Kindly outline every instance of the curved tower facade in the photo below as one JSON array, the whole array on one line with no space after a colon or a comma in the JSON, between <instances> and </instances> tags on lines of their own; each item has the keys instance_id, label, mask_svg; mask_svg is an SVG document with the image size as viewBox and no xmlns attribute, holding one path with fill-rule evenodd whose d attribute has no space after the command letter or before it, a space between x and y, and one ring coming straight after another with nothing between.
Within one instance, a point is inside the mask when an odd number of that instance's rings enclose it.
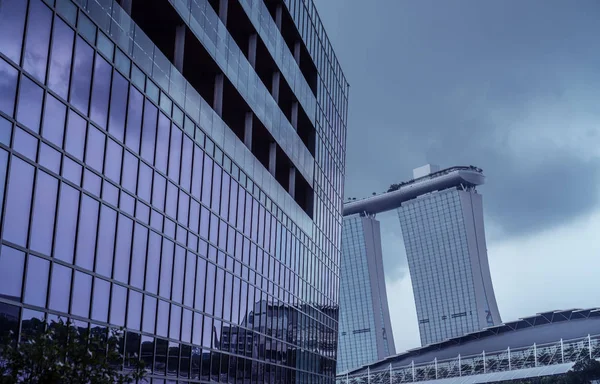
<instances>
[{"instance_id":1,"label":"curved tower facade","mask_svg":"<svg viewBox=\"0 0 600 384\"><path fill-rule=\"evenodd\" d=\"M501 320L494 294L488 261L483 219L482 196L477 193L475 185L460 184L455 187L427 193L402 203L398 210L412 282L422 345L427 345L500 324ZM430 169L423 174L418 174L421 169L415 170L415 179L428 176ZM435 181L435 174L430 180Z\"/></svg>"},{"instance_id":2,"label":"curved tower facade","mask_svg":"<svg viewBox=\"0 0 600 384\"><path fill-rule=\"evenodd\" d=\"M342 373L362 366L395 354L395 349L388 306L383 265L380 231L380 223L373 216L356 214L344 218L342 236L342 257L340 279L340 306L337 372Z\"/></svg>"}]
</instances>

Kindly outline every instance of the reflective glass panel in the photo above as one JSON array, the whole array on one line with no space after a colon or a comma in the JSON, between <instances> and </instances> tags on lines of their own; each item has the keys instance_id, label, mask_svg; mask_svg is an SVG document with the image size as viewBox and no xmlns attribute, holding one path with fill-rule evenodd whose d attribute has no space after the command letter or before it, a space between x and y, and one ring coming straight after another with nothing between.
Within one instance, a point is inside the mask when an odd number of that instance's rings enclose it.
<instances>
[{"instance_id":1,"label":"reflective glass panel","mask_svg":"<svg viewBox=\"0 0 600 384\"><path fill-rule=\"evenodd\" d=\"M96 244L97 227L99 211L99 203L94 199L84 194L81 199L81 206L79 214L79 223L76 254L76 264L79 266L92 271L94 267L94 259Z\"/></svg>"},{"instance_id":2,"label":"reflective glass panel","mask_svg":"<svg viewBox=\"0 0 600 384\"><path fill-rule=\"evenodd\" d=\"M39 132L42 106L43 90L31 80L25 76L22 76L19 94L19 102L17 110L17 120L25 126L35 132Z\"/></svg>"},{"instance_id":3,"label":"reflective glass panel","mask_svg":"<svg viewBox=\"0 0 600 384\"><path fill-rule=\"evenodd\" d=\"M98 233L98 242L96 262L96 272L105 276L112 277L113 257L117 218L117 212L105 205L101 205L100 212L100 217Z\"/></svg>"},{"instance_id":4,"label":"reflective glass panel","mask_svg":"<svg viewBox=\"0 0 600 384\"><path fill-rule=\"evenodd\" d=\"M139 330L141 325L142 305L142 299L143 297L142 293L133 290L129 290L129 295L127 315L127 327L132 329Z\"/></svg>"},{"instance_id":5,"label":"reflective glass panel","mask_svg":"<svg viewBox=\"0 0 600 384\"><path fill-rule=\"evenodd\" d=\"M133 231L133 221L127 217L119 213L115 250L115 257L114 274L113 278L127 284L129 278L131 246Z\"/></svg>"},{"instance_id":6,"label":"reflective glass panel","mask_svg":"<svg viewBox=\"0 0 600 384\"><path fill-rule=\"evenodd\" d=\"M108 318L108 314L110 293L110 284L108 281L98 278L94 278L94 282L92 304L92 319L100 321L106 322Z\"/></svg>"},{"instance_id":7,"label":"reflective glass panel","mask_svg":"<svg viewBox=\"0 0 600 384\"><path fill-rule=\"evenodd\" d=\"M162 237L157 233L151 230L148 243L148 259L146 267L146 282L145 289L150 292L155 294L158 293L158 282L160 263L161 245L161 241Z\"/></svg>"},{"instance_id":8,"label":"reflective glass panel","mask_svg":"<svg viewBox=\"0 0 600 384\"><path fill-rule=\"evenodd\" d=\"M30 255L28 260L26 282L25 289L24 302L28 304L36 305L44 308L46 304L50 262L35 256Z\"/></svg>"},{"instance_id":9,"label":"reflective glass panel","mask_svg":"<svg viewBox=\"0 0 600 384\"><path fill-rule=\"evenodd\" d=\"M113 283L112 288L112 296L110 302L110 323L119 326L125 326L125 321L126 299L127 289L124 287Z\"/></svg>"},{"instance_id":10,"label":"reflective glass panel","mask_svg":"<svg viewBox=\"0 0 600 384\"><path fill-rule=\"evenodd\" d=\"M142 289L144 284L144 270L146 266L146 248L148 240L148 229L140 224L136 223L135 226L133 243L131 267L131 279L130 284L138 288Z\"/></svg>"},{"instance_id":11,"label":"reflective glass panel","mask_svg":"<svg viewBox=\"0 0 600 384\"><path fill-rule=\"evenodd\" d=\"M65 261L69 263L73 263L73 257L77 224L78 209L80 192L65 183L61 183L58 212L55 235L56 237L54 247L54 257Z\"/></svg>"},{"instance_id":12,"label":"reflective glass panel","mask_svg":"<svg viewBox=\"0 0 600 384\"><path fill-rule=\"evenodd\" d=\"M81 37L77 37L75 45L75 55L72 72L73 76L71 84L70 101L79 111L87 115L91 85L92 69L94 58L94 54L93 50Z\"/></svg>"},{"instance_id":13,"label":"reflective glass panel","mask_svg":"<svg viewBox=\"0 0 600 384\"><path fill-rule=\"evenodd\" d=\"M144 298L144 314L142 318L142 330L145 332L154 333L155 329L155 324L157 312L157 299L151 296L145 295Z\"/></svg>"},{"instance_id":14,"label":"reflective glass panel","mask_svg":"<svg viewBox=\"0 0 600 384\"><path fill-rule=\"evenodd\" d=\"M42 129L42 136L60 148L63 144L63 138L65 130L66 114L67 107L57 99L50 95L47 95L45 105Z\"/></svg>"},{"instance_id":15,"label":"reflective glass panel","mask_svg":"<svg viewBox=\"0 0 600 384\"><path fill-rule=\"evenodd\" d=\"M53 32L52 43L50 51L50 65L48 77L48 87L55 92L61 97L66 100L68 99L68 91L72 58L72 53L74 41L74 30L59 18L55 17Z\"/></svg>"},{"instance_id":16,"label":"reflective glass panel","mask_svg":"<svg viewBox=\"0 0 600 384\"><path fill-rule=\"evenodd\" d=\"M92 99L90 109L90 118L103 129L106 129L108 116L108 109L110 93L110 89L112 70L112 66L98 54L96 53L95 59L94 74L92 88Z\"/></svg>"},{"instance_id":17,"label":"reflective glass panel","mask_svg":"<svg viewBox=\"0 0 600 384\"><path fill-rule=\"evenodd\" d=\"M13 155L11 164L7 190L5 215L4 220L11 225L4 225L3 238L18 245L26 246L29 223L29 218L31 205L34 171L34 167Z\"/></svg>"},{"instance_id":18,"label":"reflective glass panel","mask_svg":"<svg viewBox=\"0 0 600 384\"><path fill-rule=\"evenodd\" d=\"M24 274L25 254L22 252L7 246L2 246L0 250L0 297L16 301L21 301L22 281Z\"/></svg>"},{"instance_id":19,"label":"reflective glass panel","mask_svg":"<svg viewBox=\"0 0 600 384\"><path fill-rule=\"evenodd\" d=\"M0 110L10 116L13 116L14 110L17 85L17 77L18 73L16 69L0 58L0 79L3 79L0 82Z\"/></svg>"},{"instance_id":20,"label":"reflective glass panel","mask_svg":"<svg viewBox=\"0 0 600 384\"><path fill-rule=\"evenodd\" d=\"M49 308L52 309L63 312L68 312L69 303L70 301L72 269L66 267L55 263L53 263L52 270L52 274L50 290Z\"/></svg>"},{"instance_id":21,"label":"reflective glass panel","mask_svg":"<svg viewBox=\"0 0 600 384\"><path fill-rule=\"evenodd\" d=\"M33 215L31 226L30 243L30 249L41 253L50 256L52 248L52 239L54 231L54 223L58 190L58 180L43 171L38 171L34 200Z\"/></svg>"},{"instance_id":22,"label":"reflective glass panel","mask_svg":"<svg viewBox=\"0 0 600 384\"><path fill-rule=\"evenodd\" d=\"M87 317L89 316L90 303L91 299L92 281L92 276L75 270L74 276L72 301L71 306L71 313L78 316Z\"/></svg>"},{"instance_id":23,"label":"reflective glass panel","mask_svg":"<svg viewBox=\"0 0 600 384\"><path fill-rule=\"evenodd\" d=\"M123 141L127 109L128 83L126 79L116 71L114 71L113 76L112 83L110 107L109 122L109 132L116 137L119 141Z\"/></svg>"},{"instance_id":24,"label":"reflective glass panel","mask_svg":"<svg viewBox=\"0 0 600 384\"><path fill-rule=\"evenodd\" d=\"M40 82L45 82L47 61L48 57L49 44L52 16L51 10L40 0L31 0L30 2L26 32L25 47L23 58L23 68L34 76Z\"/></svg>"},{"instance_id":25,"label":"reflective glass panel","mask_svg":"<svg viewBox=\"0 0 600 384\"><path fill-rule=\"evenodd\" d=\"M144 99L141 93L134 87L130 85L130 89L127 122L127 130L125 140L125 144L137 154L140 152L140 141L142 117L142 112Z\"/></svg>"},{"instance_id":26,"label":"reflective glass panel","mask_svg":"<svg viewBox=\"0 0 600 384\"><path fill-rule=\"evenodd\" d=\"M4 0L0 5L0 51L17 64L20 61L23 38L25 20L25 16L27 8L27 2L22 0Z\"/></svg>"}]
</instances>

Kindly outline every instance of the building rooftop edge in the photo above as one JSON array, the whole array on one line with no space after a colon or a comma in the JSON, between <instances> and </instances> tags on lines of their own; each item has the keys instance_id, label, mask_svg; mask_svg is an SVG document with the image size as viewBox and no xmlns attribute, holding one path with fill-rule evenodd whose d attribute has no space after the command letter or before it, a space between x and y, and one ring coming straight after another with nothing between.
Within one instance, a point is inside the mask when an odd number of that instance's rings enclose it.
<instances>
[{"instance_id":1,"label":"building rooftop edge","mask_svg":"<svg viewBox=\"0 0 600 384\"><path fill-rule=\"evenodd\" d=\"M484 183L485 177L481 169L473 166L454 166L430 174L422 177L397 184L392 184L388 191L382 194L369 197L360 200L345 202L343 208L343 216L348 216L353 214L362 213L376 214L394 209L400 207L401 203L415 198L421 195L435 191L456 187L462 185L469 187L474 187Z\"/></svg>"}]
</instances>

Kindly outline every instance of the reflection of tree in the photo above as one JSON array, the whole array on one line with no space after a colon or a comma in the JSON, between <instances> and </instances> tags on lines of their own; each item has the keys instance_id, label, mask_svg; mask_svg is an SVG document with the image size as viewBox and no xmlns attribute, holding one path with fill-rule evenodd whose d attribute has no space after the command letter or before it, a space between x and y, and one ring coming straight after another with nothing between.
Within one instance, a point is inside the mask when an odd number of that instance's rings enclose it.
<instances>
[{"instance_id":1,"label":"reflection of tree","mask_svg":"<svg viewBox=\"0 0 600 384\"><path fill-rule=\"evenodd\" d=\"M123 349L123 338L121 332L99 327L89 330L83 327L78 327L69 322L57 321L45 326L40 319L23 320L23 342L15 346L14 338L8 337L3 341L1 351L6 370L4 376L4 383L16 383L17 379L29 383L59 383L82 384L86 383L103 384L139 382L144 376L143 365L135 355L128 357L129 365L134 369L129 373L122 373Z\"/></svg>"}]
</instances>

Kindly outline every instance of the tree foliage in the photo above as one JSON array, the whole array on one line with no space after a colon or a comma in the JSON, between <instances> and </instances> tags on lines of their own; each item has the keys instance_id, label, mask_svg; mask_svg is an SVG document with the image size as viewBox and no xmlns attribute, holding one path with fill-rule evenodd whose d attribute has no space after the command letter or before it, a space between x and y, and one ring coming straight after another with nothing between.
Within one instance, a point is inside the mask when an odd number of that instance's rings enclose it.
<instances>
[{"instance_id":1,"label":"tree foliage","mask_svg":"<svg viewBox=\"0 0 600 384\"><path fill-rule=\"evenodd\" d=\"M16 344L12 338L7 338L0 348L0 384L30 383L35 384L110 384L139 383L145 376L144 365L136 355L128 365L135 367L129 372L122 372L123 355L121 351L123 342L122 332L115 329L98 331L79 328L60 319L47 326L38 326L36 331L28 335L24 333L22 343Z\"/></svg>"}]
</instances>

